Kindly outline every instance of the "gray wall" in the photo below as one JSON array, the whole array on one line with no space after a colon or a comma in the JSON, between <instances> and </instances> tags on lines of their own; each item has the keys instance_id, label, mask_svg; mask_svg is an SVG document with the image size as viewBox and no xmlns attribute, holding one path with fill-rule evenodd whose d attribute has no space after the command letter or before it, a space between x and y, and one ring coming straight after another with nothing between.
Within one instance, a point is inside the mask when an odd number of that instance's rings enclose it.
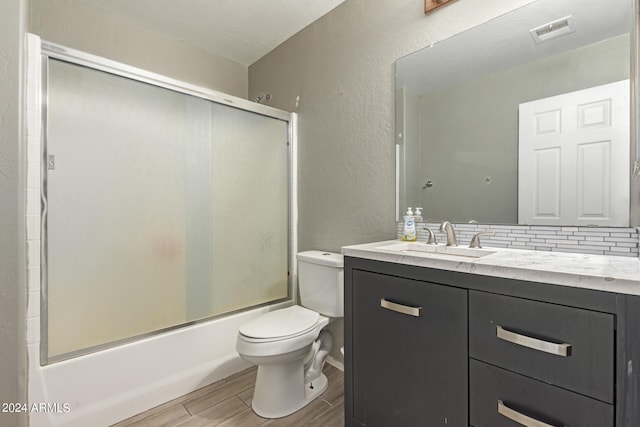
<instances>
[{"instance_id":1,"label":"gray wall","mask_svg":"<svg viewBox=\"0 0 640 427\"><path fill-rule=\"evenodd\" d=\"M248 66L211 53L137 24L132 21L86 5L74 0L31 0L30 26L29 31L40 36L44 40L52 42L85 52L104 57L180 80L243 98L247 96Z\"/></svg>"},{"instance_id":2,"label":"gray wall","mask_svg":"<svg viewBox=\"0 0 640 427\"><path fill-rule=\"evenodd\" d=\"M452 3L425 17L423 0L348 0L341 5L285 42L249 67L249 98L264 92L271 93L270 105L299 113L299 244L300 250L315 249L339 251L342 245L395 238L395 141L394 136L395 60L432 42L440 40L528 2L524 0L484 0L480 8L477 1L461 1Z\"/></svg>"},{"instance_id":3,"label":"gray wall","mask_svg":"<svg viewBox=\"0 0 640 427\"><path fill-rule=\"evenodd\" d=\"M348 0L341 5L285 42L249 67L249 98L266 91L272 95L269 105L299 113L299 250L319 249L338 252L345 245L395 238L395 139L394 135L395 67L396 59L529 2L525 0L483 0L481 8L475 0L454 2L425 17L423 0ZM335 341L332 356L339 358L338 350L342 344L342 321L332 325Z\"/></svg>"},{"instance_id":4,"label":"gray wall","mask_svg":"<svg viewBox=\"0 0 640 427\"><path fill-rule=\"evenodd\" d=\"M23 85L22 73L24 34L26 23L26 0L2 0L0 19L0 100L0 183L0 402L26 402L26 351L25 328L26 296L25 269L24 194L24 170L21 166L24 155L24 139L22 111ZM10 414L0 412L0 425L7 427L25 425L26 415Z\"/></svg>"}]
</instances>

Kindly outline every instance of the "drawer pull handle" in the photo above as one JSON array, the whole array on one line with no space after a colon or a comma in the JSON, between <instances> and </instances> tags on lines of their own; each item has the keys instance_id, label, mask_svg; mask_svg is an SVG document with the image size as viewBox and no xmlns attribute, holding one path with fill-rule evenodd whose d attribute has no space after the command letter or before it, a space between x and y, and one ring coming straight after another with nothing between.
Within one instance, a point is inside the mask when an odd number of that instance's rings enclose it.
<instances>
[{"instance_id":1,"label":"drawer pull handle","mask_svg":"<svg viewBox=\"0 0 640 427\"><path fill-rule=\"evenodd\" d=\"M564 343L560 344L549 342L519 334L509 331L500 326L496 326L496 336L501 339L512 343L544 352L564 357L567 357L571 355L571 344Z\"/></svg>"},{"instance_id":2,"label":"drawer pull handle","mask_svg":"<svg viewBox=\"0 0 640 427\"><path fill-rule=\"evenodd\" d=\"M423 307L416 307L404 305L392 302L384 298L380 299L380 306L385 309L404 314L416 317L422 317Z\"/></svg>"},{"instance_id":3,"label":"drawer pull handle","mask_svg":"<svg viewBox=\"0 0 640 427\"><path fill-rule=\"evenodd\" d=\"M497 407L498 413L511 420L517 423L527 427L556 427L527 416L510 408L506 406L502 400L497 400Z\"/></svg>"}]
</instances>

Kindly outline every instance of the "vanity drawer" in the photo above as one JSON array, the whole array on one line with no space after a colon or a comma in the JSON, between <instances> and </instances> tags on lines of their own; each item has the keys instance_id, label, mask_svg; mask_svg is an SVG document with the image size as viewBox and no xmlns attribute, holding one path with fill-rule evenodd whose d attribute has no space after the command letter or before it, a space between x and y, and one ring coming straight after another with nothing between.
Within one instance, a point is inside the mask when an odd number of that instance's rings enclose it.
<instances>
[{"instance_id":1,"label":"vanity drawer","mask_svg":"<svg viewBox=\"0 0 640 427\"><path fill-rule=\"evenodd\" d=\"M614 423L614 406L608 404L490 365L471 359L470 364L470 424L476 427L502 427L529 426L612 427Z\"/></svg>"},{"instance_id":2,"label":"vanity drawer","mask_svg":"<svg viewBox=\"0 0 640 427\"><path fill-rule=\"evenodd\" d=\"M475 291L469 291L469 353L470 357L612 404L614 397L614 316L609 314L529 300Z\"/></svg>"}]
</instances>

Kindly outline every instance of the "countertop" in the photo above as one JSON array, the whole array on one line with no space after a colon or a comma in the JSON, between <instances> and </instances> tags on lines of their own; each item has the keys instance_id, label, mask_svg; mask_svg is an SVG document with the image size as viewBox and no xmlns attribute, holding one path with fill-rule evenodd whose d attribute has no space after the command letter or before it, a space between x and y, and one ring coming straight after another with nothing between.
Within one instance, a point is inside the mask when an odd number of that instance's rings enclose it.
<instances>
[{"instance_id":1,"label":"countertop","mask_svg":"<svg viewBox=\"0 0 640 427\"><path fill-rule=\"evenodd\" d=\"M513 249L485 247L484 249L495 252L479 258L456 256L441 256L437 254L418 256L395 250L384 248L404 242L397 240L390 240L342 247L342 252L345 256L473 274L545 283L632 295L640 295L640 260L636 258ZM408 243L412 245L424 245L421 243Z\"/></svg>"}]
</instances>

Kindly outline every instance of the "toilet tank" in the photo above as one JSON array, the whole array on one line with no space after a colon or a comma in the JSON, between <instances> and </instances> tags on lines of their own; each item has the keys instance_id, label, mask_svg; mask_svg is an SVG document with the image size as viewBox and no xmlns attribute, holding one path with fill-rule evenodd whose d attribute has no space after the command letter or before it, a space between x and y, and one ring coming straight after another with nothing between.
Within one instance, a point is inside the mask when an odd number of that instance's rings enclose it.
<instances>
[{"instance_id":1,"label":"toilet tank","mask_svg":"<svg viewBox=\"0 0 640 427\"><path fill-rule=\"evenodd\" d=\"M329 317L344 317L344 274L343 269L344 265L343 256L339 254L321 251L305 251L297 254L298 266L298 280L301 305Z\"/></svg>"}]
</instances>

